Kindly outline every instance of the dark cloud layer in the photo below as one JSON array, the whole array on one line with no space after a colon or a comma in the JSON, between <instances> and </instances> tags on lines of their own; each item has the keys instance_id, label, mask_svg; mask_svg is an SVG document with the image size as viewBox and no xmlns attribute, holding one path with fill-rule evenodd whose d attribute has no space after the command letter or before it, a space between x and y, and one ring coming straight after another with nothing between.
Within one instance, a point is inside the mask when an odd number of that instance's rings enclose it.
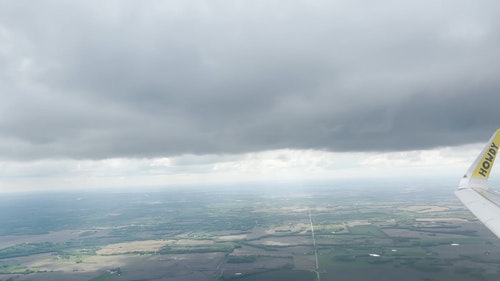
<instances>
[{"instance_id":1,"label":"dark cloud layer","mask_svg":"<svg viewBox=\"0 0 500 281\"><path fill-rule=\"evenodd\" d=\"M5 158L65 158L150 157L185 154L234 153L284 148L319 149L334 151L380 151L417 149L484 141L500 124L500 63L500 20L497 15L500 5L497 1L384 1L181 1L83 1L79 3L63 1L1 1L0 6L0 154Z\"/></svg>"}]
</instances>

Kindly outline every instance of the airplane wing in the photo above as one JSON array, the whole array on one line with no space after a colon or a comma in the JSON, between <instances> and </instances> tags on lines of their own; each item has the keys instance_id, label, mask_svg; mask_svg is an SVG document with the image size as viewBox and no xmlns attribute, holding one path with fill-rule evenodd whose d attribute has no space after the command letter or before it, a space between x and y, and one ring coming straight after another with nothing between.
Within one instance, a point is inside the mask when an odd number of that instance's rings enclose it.
<instances>
[{"instance_id":1,"label":"airplane wing","mask_svg":"<svg viewBox=\"0 0 500 281\"><path fill-rule=\"evenodd\" d=\"M498 129L489 140L485 147L463 177L458 188L455 192L456 195L467 208L484 224L500 239L500 193L489 188L488 181L489 175L499 150L500 140L500 129Z\"/></svg>"}]
</instances>

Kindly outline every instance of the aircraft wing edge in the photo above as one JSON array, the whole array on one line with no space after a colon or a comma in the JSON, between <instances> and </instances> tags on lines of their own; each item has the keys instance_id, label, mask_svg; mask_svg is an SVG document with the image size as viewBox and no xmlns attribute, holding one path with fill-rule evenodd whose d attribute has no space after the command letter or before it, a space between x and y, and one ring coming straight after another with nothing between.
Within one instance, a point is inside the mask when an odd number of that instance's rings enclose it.
<instances>
[{"instance_id":1,"label":"aircraft wing edge","mask_svg":"<svg viewBox=\"0 0 500 281\"><path fill-rule=\"evenodd\" d=\"M466 207L491 231L500 239L500 207L480 194L472 188L466 188L464 189L455 190L455 194Z\"/></svg>"}]
</instances>

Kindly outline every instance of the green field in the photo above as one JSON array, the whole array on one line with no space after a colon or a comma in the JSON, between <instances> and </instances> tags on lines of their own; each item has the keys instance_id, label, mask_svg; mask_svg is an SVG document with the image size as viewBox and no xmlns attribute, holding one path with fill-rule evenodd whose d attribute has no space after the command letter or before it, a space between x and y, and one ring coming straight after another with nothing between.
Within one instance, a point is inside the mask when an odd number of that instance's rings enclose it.
<instances>
[{"instance_id":1,"label":"green field","mask_svg":"<svg viewBox=\"0 0 500 281\"><path fill-rule=\"evenodd\" d=\"M370 192L324 187L293 191L245 190L179 190L168 192L146 193L39 194L32 196L0 198L0 216L3 220L0 239L0 280L30 281L67 280L71 281L138 280L148 281L163 280L224 281L233 280L316 280L316 267L321 280L368 280L375 275L387 280L423 281L432 280L457 281L498 280L500 269L500 242L470 215L449 192L418 190L410 192L397 192L383 189ZM314 228L315 248L313 242L311 222ZM316 266L315 253L319 259Z\"/></svg>"},{"instance_id":2,"label":"green field","mask_svg":"<svg viewBox=\"0 0 500 281\"><path fill-rule=\"evenodd\" d=\"M354 235L367 236L382 238L387 237L387 235L383 232L375 225L359 225L357 226L353 226L348 228L349 232Z\"/></svg>"}]
</instances>

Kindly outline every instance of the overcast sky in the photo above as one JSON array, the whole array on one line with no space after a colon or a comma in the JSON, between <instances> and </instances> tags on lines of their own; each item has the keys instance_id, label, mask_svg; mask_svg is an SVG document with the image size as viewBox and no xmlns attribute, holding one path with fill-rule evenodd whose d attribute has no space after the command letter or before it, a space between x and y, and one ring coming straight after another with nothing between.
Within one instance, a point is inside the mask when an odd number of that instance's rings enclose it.
<instances>
[{"instance_id":1,"label":"overcast sky","mask_svg":"<svg viewBox=\"0 0 500 281\"><path fill-rule=\"evenodd\" d=\"M480 147L472 144L486 141L499 124L500 116L500 1L431 1L348 0L340 1L252 1L246 0L216 1L44 1L0 0L0 166L0 191L48 185L61 187L75 185L99 187L108 184L103 178L130 181L135 176L138 183L189 182L254 179L256 174L263 173L262 180L326 177L347 168L358 174L383 168L382 159L407 159L407 174L417 166L434 169L443 163L462 169Z\"/></svg>"}]
</instances>

